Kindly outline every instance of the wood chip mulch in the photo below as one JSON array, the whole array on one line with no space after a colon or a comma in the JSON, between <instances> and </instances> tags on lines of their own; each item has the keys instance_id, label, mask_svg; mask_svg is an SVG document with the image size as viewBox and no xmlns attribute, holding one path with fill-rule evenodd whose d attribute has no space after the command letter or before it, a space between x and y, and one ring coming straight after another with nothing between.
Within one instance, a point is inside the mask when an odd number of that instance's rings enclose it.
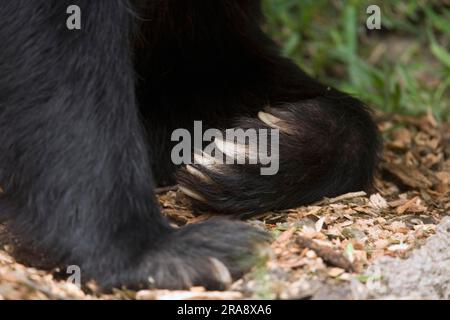
<instances>
[{"instance_id":1,"label":"wood chip mulch","mask_svg":"<svg viewBox=\"0 0 450 320\"><path fill-rule=\"evenodd\" d=\"M9 243L0 246L0 299L223 299L268 298L286 299L299 298L340 298L357 297L355 293L349 293L350 288L365 286L373 279L365 271L379 257L395 257L406 258L436 232L437 225L450 211L450 125L438 122L429 114L421 117L379 115L379 125L385 140L383 159L379 176L376 181L376 190L371 196L363 192L350 193L333 199L325 199L316 204L280 212L269 212L248 222L269 231L274 237L266 262L259 265L251 272L236 282L226 292L208 292L201 288L193 288L189 291L146 290L139 292L117 290L113 294L105 295L84 292L74 285L55 278L51 272L31 268L17 262L12 254L13 246ZM210 218L211 214L193 215L180 192L170 190L159 195L160 202L166 215L178 226L197 222Z\"/></svg>"}]
</instances>

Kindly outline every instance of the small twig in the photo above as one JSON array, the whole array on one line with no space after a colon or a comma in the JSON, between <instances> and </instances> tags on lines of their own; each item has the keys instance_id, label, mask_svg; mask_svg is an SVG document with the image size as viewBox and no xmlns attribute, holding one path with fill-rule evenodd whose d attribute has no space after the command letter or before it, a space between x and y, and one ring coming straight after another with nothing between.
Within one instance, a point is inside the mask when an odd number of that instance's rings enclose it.
<instances>
[{"instance_id":1,"label":"small twig","mask_svg":"<svg viewBox=\"0 0 450 320\"><path fill-rule=\"evenodd\" d=\"M155 191L156 194L162 194L166 193L170 191L177 191L178 189L178 185L176 185L172 186L164 187L160 188L156 188Z\"/></svg>"},{"instance_id":2,"label":"small twig","mask_svg":"<svg viewBox=\"0 0 450 320\"><path fill-rule=\"evenodd\" d=\"M363 197L367 196L367 193L363 191L359 191L361 192L355 192L349 193L333 198L326 198L314 204L315 205L320 205L331 204L345 200L347 200L359 197Z\"/></svg>"},{"instance_id":3,"label":"small twig","mask_svg":"<svg viewBox=\"0 0 450 320\"><path fill-rule=\"evenodd\" d=\"M348 272L355 272L355 268L351 262L342 254L328 247L322 246L313 241L313 240L303 236L297 236L296 242L300 247L307 248L314 251L320 257L327 263L334 266L345 270Z\"/></svg>"}]
</instances>

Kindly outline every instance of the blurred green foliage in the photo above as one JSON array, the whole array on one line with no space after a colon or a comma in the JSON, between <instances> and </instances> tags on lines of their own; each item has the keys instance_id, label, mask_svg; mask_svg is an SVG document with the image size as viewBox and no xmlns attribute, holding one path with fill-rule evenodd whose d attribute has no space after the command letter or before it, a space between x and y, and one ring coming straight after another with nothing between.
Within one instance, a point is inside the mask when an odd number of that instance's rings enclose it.
<instances>
[{"instance_id":1,"label":"blurred green foliage","mask_svg":"<svg viewBox=\"0 0 450 320\"><path fill-rule=\"evenodd\" d=\"M413 1L393 0L389 1L371 0L262 0L266 14L266 29L281 46L284 54L294 59L311 74L332 85L361 98L369 104L385 112L413 114L421 113L431 110L438 119L450 120L450 0ZM381 8L382 30L368 30L366 23L369 16L366 11L368 6L376 4Z\"/></svg>"}]
</instances>

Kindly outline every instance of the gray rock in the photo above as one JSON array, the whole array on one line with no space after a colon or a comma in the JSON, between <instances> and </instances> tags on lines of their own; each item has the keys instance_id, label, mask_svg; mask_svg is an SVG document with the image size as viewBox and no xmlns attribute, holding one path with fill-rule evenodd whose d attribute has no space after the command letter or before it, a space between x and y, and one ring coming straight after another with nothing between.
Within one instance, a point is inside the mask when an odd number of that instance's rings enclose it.
<instances>
[{"instance_id":1,"label":"gray rock","mask_svg":"<svg viewBox=\"0 0 450 320\"><path fill-rule=\"evenodd\" d=\"M383 257L375 261L367 270L367 275L381 275L381 280L373 282L369 285L369 296L376 298L391 298L428 299L450 299L450 217L447 217L442 220L437 229L436 235L429 238L425 245L415 251L406 259Z\"/></svg>"}]
</instances>

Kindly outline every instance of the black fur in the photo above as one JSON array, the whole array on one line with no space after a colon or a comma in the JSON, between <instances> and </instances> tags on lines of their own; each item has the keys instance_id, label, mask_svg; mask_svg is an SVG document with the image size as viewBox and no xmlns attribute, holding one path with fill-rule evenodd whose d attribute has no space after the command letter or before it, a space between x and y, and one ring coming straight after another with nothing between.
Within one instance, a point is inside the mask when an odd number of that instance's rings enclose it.
<instances>
[{"instance_id":1,"label":"black fur","mask_svg":"<svg viewBox=\"0 0 450 320\"><path fill-rule=\"evenodd\" d=\"M260 30L261 16L258 0L2 0L0 6L0 182L4 189L0 204L0 214L23 239L62 264L77 264L82 268L84 280L96 279L104 289L124 285L130 287L149 286L177 288L201 285L217 289L223 285L216 261L221 261L235 278L250 267L255 247L266 239L265 235L241 223L217 220L174 230L162 216L152 192L155 183L165 185L175 182L176 169L170 159L170 135L175 128L192 128L194 120L202 120L208 127L267 127L255 115L269 105L269 112L280 119L285 132L280 137L280 174L261 177L254 166L229 166L223 174L212 173L201 167L196 168L212 178L213 183L205 183L183 169L179 174L181 184L202 196L204 206L228 213L247 214L305 204L325 197L369 187L371 183L379 146L376 127L367 109L357 100L313 80L287 59L280 57L275 45ZM74 3L82 8L82 31L69 31L66 27L66 8Z\"/></svg>"}]
</instances>

